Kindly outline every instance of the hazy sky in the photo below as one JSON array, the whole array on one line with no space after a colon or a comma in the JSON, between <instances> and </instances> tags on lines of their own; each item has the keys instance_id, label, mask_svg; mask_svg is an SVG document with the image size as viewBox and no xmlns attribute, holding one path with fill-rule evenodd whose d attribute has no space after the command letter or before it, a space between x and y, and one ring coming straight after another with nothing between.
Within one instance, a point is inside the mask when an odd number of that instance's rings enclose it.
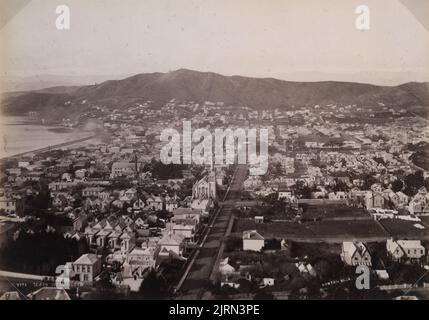
<instances>
[{"instance_id":1,"label":"hazy sky","mask_svg":"<svg viewBox=\"0 0 429 320\"><path fill-rule=\"evenodd\" d=\"M157 71L164 72L181 68L216 72L228 75L234 74L275 77L291 80L344 80L377 83L385 83L429 80L429 33L400 1L394 0L207 0L89 0L33 0L0 30L0 50L2 65L2 76L28 77L42 75L82 76L97 75L116 76ZM71 12L71 31L58 31L55 26L55 7L61 4L69 5ZM355 29L355 8L361 4L367 4L371 11L371 28L368 32Z\"/></svg>"}]
</instances>

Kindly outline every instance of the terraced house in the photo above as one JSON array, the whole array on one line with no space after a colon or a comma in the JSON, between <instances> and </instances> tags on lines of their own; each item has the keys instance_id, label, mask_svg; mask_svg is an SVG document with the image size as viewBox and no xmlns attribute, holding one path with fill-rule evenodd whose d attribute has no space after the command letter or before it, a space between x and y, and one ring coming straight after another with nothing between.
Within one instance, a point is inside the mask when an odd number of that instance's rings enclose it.
<instances>
[{"instance_id":1,"label":"terraced house","mask_svg":"<svg viewBox=\"0 0 429 320\"><path fill-rule=\"evenodd\" d=\"M360 241L347 241L342 243L341 260L347 265L352 266L363 265L370 266L372 265L371 256L366 245Z\"/></svg>"}]
</instances>

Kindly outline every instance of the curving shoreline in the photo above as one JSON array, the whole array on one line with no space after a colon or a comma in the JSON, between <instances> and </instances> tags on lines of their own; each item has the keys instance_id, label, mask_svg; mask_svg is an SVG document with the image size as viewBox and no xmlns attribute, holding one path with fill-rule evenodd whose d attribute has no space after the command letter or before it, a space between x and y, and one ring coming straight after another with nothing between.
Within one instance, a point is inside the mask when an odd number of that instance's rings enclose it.
<instances>
[{"instance_id":1,"label":"curving shoreline","mask_svg":"<svg viewBox=\"0 0 429 320\"><path fill-rule=\"evenodd\" d=\"M93 134L93 135L82 138L77 139L61 143L52 145L45 147L24 152L9 156L3 157L0 158L0 161L2 161L19 157L24 156L28 154L35 153L39 153L56 149L66 146L71 145L89 140L96 138L97 135Z\"/></svg>"}]
</instances>

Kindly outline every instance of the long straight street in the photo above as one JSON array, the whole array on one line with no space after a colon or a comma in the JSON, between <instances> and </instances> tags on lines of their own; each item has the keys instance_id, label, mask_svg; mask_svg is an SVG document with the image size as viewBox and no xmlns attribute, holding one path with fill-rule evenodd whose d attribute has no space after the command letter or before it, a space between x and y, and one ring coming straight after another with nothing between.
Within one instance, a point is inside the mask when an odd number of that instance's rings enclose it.
<instances>
[{"instance_id":1,"label":"long straight street","mask_svg":"<svg viewBox=\"0 0 429 320\"><path fill-rule=\"evenodd\" d=\"M215 269L224 238L226 232L232 215L234 203L239 197L247 172L247 166L238 166L233 178L224 202L220 204L220 208L212 223L207 227L209 228L206 239L203 242L195 258L191 263L190 269L185 271L185 279L178 291L182 298L194 298L201 299L206 291L205 288L210 288L211 277L213 272L218 272Z\"/></svg>"}]
</instances>

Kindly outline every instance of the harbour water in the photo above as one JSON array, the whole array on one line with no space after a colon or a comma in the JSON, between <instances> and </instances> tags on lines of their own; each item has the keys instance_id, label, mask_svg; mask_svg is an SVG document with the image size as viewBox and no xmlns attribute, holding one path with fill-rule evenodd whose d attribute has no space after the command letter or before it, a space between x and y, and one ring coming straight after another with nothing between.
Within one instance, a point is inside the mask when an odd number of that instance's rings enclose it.
<instances>
[{"instance_id":1,"label":"harbour water","mask_svg":"<svg viewBox=\"0 0 429 320\"><path fill-rule=\"evenodd\" d=\"M36 124L25 117L9 116L2 116L0 119L0 132L1 136L0 141L0 159L18 154L35 150L54 145L82 138L89 136L93 132L79 129L71 129L53 126L47 126L39 124Z\"/></svg>"}]
</instances>

